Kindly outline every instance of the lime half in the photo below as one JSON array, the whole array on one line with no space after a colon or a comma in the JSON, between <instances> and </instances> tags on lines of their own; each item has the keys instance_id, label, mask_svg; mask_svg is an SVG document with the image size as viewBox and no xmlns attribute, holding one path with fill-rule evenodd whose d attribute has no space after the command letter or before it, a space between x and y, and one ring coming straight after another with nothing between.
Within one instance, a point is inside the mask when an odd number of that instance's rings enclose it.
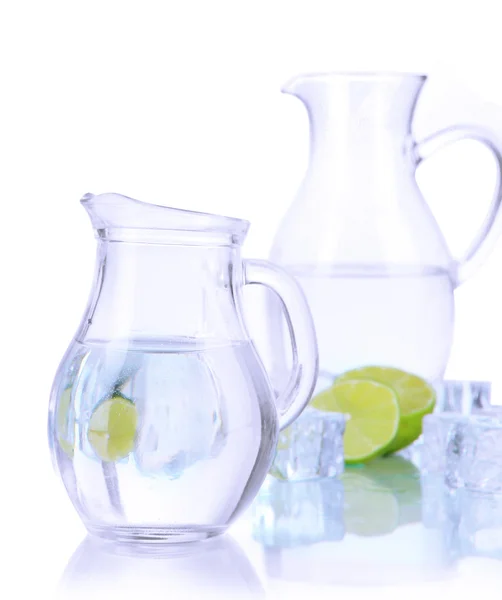
<instances>
[{"instance_id":1,"label":"lime half","mask_svg":"<svg viewBox=\"0 0 502 600\"><path fill-rule=\"evenodd\" d=\"M355 378L351 380L337 381L332 387L316 396L311 402L311 406L320 410L349 414L350 418L347 423L344 438L344 450L345 462L349 464L363 462L387 452L397 433L399 424L400 412L396 393L388 386L370 380L359 380Z\"/></svg>"},{"instance_id":2,"label":"lime half","mask_svg":"<svg viewBox=\"0 0 502 600\"><path fill-rule=\"evenodd\" d=\"M395 368L370 366L349 371L338 377L337 382L346 380L359 379L371 380L386 385L394 390L398 399L401 416L397 436L387 450L388 453L395 452L407 446L417 439L422 434L422 418L433 411L436 400L436 394L434 388L423 379L417 376Z\"/></svg>"},{"instance_id":3,"label":"lime half","mask_svg":"<svg viewBox=\"0 0 502 600\"><path fill-rule=\"evenodd\" d=\"M90 418L88 432L88 439L95 453L105 462L113 462L127 456L134 448L137 424L137 409L133 402L122 396L115 395L99 404L95 409Z\"/></svg>"}]
</instances>

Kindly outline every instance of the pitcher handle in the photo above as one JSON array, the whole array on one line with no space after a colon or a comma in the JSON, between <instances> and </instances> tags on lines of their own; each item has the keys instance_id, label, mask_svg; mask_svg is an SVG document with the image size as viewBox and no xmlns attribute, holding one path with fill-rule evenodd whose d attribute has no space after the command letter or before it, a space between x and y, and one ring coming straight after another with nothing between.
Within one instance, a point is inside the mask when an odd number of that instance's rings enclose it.
<instances>
[{"instance_id":1,"label":"pitcher handle","mask_svg":"<svg viewBox=\"0 0 502 600\"><path fill-rule=\"evenodd\" d=\"M316 383L318 371L318 355L316 335L313 321L307 301L301 288L294 278L278 267L266 261L260 260L244 260L244 281L246 285L258 284L266 287L277 295L283 306L292 345L293 365L291 374L285 389L281 392L276 400L276 404L279 416L279 428L283 429L297 418L311 398Z\"/></svg>"},{"instance_id":2,"label":"pitcher handle","mask_svg":"<svg viewBox=\"0 0 502 600\"><path fill-rule=\"evenodd\" d=\"M502 199L502 145L491 132L475 126L452 126L437 132L414 145L416 165L428 158L435 152L445 146L462 140L469 139L481 142L490 149L496 159L498 176L495 192L487 214L480 228L464 255L456 261L456 286L466 281L484 261L494 245L497 238L502 232L502 213L501 209Z\"/></svg>"}]
</instances>

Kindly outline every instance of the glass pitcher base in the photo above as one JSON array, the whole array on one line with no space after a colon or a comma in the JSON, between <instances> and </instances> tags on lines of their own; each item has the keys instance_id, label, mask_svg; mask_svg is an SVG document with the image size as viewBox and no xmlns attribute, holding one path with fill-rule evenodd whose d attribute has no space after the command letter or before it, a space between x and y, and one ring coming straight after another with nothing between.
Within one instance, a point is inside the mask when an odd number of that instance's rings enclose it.
<instances>
[{"instance_id":1,"label":"glass pitcher base","mask_svg":"<svg viewBox=\"0 0 502 600\"><path fill-rule=\"evenodd\" d=\"M201 541L222 534L226 531L227 526L199 526L195 525L153 526L114 526L92 525L87 524L86 527L90 534L99 538L117 543L141 545L160 544L176 544L197 541Z\"/></svg>"}]
</instances>

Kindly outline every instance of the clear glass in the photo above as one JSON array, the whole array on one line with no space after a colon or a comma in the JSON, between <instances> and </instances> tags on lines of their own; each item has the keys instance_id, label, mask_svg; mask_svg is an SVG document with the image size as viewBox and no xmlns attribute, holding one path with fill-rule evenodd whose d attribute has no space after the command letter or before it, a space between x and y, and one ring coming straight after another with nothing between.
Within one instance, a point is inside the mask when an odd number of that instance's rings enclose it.
<instances>
[{"instance_id":1,"label":"clear glass","mask_svg":"<svg viewBox=\"0 0 502 600\"><path fill-rule=\"evenodd\" d=\"M419 143L412 138L412 124L414 109L426 77L422 75L391 73L329 73L299 76L288 83L283 91L300 99L306 107L310 124L310 163L297 196L277 231L270 258L296 277L306 294L316 325L320 357L319 390L329 385L336 375L349 369L368 365L389 366L403 369L432 381L442 378L450 352L454 321L454 289L469 276L482 261L502 229L500 186L496 191L490 212L464 257L455 260L416 182L415 171L420 162L442 146L466 138L473 138L486 144L493 152L498 164L502 164L502 153L493 135L475 128L454 127L441 131ZM275 381L281 383L288 375L288 354L281 334L280 305L271 297L269 307L271 351L269 358Z\"/></svg>"},{"instance_id":2,"label":"clear glass","mask_svg":"<svg viewBox=\"0 0 502 600\"><path fill-rule=\"evenodd\" d=\"M273 460L279 427L285 427L306 406L317 376L317 351L312 321L305 298L295 280L268 262L241 260L241 246L249 225L245 221L146 204L115 194L85 196L82 201L91 218L98 242L96 275L85 315L56 375L49 409L49 438L53 457L75 508L91 533L121 541L190 541L221 533L255 496ZM276 292L287 310L294 363L288 381L277 399L248 333L242 315L242 289L245 284L261 284Z\"/></svg>"}]
</instances>

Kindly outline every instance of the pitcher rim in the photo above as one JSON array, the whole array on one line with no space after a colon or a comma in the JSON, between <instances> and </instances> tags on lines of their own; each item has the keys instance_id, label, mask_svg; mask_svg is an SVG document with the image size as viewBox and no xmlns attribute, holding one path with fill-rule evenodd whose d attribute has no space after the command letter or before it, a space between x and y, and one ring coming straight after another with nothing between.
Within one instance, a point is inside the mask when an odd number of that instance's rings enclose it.
<instances>
[{"instance_id":1,"label":"pitcher rim","mask_svg":"<svg viewBox=\"0 0 502 600\"><path fill-rule=\"evenodd\" d=\"M308 79L325 78L354 80L369 81L389 81L401 79L414 79L424 82L428 76L426 73L417 72L397 71L388 70L380 71L372 71L368 70L358 71L334 71L305 72L298 74L289 79L283 87L283 91L287 91L288 87L291 83L300 79Z\"/></svg>"}]
</instances>

